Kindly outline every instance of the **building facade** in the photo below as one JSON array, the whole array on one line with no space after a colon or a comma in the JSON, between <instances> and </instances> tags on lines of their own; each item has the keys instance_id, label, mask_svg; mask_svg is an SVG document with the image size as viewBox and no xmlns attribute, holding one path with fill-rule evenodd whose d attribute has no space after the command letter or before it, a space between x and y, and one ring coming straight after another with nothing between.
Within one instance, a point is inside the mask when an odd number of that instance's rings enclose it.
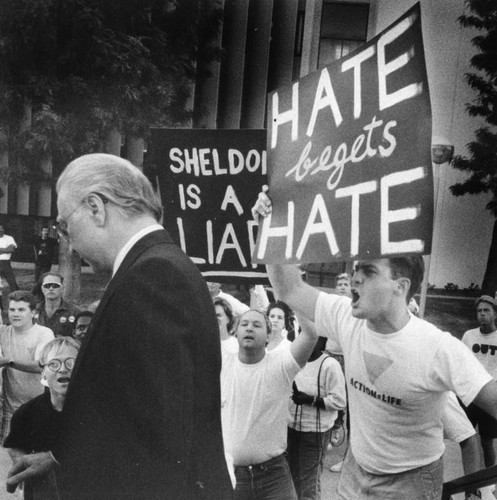
<instances>
[{"instance_id":1,"label":"building facade","mask_svg":"<svg viewBox=\"0 0 497 500\"><path fill-rule=\"evenodd\" d=\"M223 54L219 61L197 61L203 70L192 88L192 128L265 128L266 94L346 55L386 28L415 4L415 0L212 0L212 8L222 9L223 20L216 39L209 41ZM433 119L433 141L438 142L440 138L454 146L456 154L466 154L465 146L473 137L480 124L466 113L465 104L475 98L463 75L471 69L469 61L474 52L470 42L476 33L459 25L457 19L464 11L464 0L421 0L422 24ZM485 208L488 196L470 196L455 198L449 191L450 186L465 177L446 164L434 168L435 188L437 193L433 251L428 282L441 287L450 282L458 284L462 288L482 282L491 240L494 218ZM23 185L15 191L0 183L4 196L0 198L0 220L16 216L30 216L36 227L56 215L53 192L47 187L30 188ZM2 152L0 163L9 160Z\"/></svg>"}]
</instances>

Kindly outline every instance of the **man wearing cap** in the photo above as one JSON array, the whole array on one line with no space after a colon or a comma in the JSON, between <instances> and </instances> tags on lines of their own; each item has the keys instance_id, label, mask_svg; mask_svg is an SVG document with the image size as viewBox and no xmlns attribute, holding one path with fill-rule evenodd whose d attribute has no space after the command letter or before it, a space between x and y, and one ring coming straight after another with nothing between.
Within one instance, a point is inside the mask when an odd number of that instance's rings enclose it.
<instances>
[{"instance_id":1,"label":"man wearing cap","mask_svg":"<svg viewBox=\"0 0 497 500\"><path fill-rule=\"evenodd\" d=\"M48 272L42 275L41 288L44 299L37 307L35 318L36 323L50 328L54 333L56 337L67 336L72 336L75 319L76 315L82 311L79 307L62 299L63 289L63 278L60 274Z\"/></svg>"},{"instance_id":2,"label":"man wearing cap","mask_svg":"<svg viewBox=\"0 0 497 500\"><path fill-rule=\"evenodd\" d=\"M491 296L483 295L476 302L476 314L480 327L466 331L462 338L462 342L467 345L481 363L494 378L497 379L497 304ZM493 440L497 437L497 420L492 417L473 403L471 403L466 409L467 416L475 427L478 423L478 428L484 456L485 467L489 467L495 464L496 458L493 444Z\"/></svg>"}]
</instances>

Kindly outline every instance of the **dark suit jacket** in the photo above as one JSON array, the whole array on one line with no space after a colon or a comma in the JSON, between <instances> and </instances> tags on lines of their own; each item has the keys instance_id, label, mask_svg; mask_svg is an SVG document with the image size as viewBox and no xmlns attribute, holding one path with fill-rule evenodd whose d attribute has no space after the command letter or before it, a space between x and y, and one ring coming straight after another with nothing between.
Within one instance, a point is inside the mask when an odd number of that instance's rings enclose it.
<instances>
[{"instance_id":1,"label":"dark suit jacket","mask_svg":"<svg viewBox=\"0 0 497 500\"><path fill-rule=\"evenodd\" d=\"M173 243L166 231L157 231L147 235L135 244L108 285L78 357L65 401L60 441L53 451L60 463L59 478L62 499L112 500L197 499L231 499L232 491L224 456L220 418L220 343L217 323L211 298L201 274L186 255Z\"/></svg>"}]
</instances>

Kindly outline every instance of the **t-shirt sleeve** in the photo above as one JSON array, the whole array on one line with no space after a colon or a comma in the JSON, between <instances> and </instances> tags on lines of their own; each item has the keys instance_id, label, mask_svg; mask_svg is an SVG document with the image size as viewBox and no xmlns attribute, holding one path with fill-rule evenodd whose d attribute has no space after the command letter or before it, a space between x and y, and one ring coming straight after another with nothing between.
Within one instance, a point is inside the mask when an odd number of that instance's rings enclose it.
<instances>
[{"instance_id":1,"label":"t-shirt sleeve","mask_svg":"<svg viewBox=\"0 0 497 500\"><path fill-rule=\"evenodd\" d=\"M53 341L55 337L51 329L45 327L44 326L43 331L40 335L40 340L37 346L36 347L34 356L34 360L39 360L41 350L48 342Z\"/></svg>"},{"instance_id":2,"label":"t-shirt sleeve","mask_svg":"<svg viewBox=\"0 0 497 500\"><path fill-rule=\"evenodd\" d=\"M316 302L315 317L315 322L318 335L328 338L327 349L334 353L341 354L342 350L339 337L339 333L344 333L350 330L352 322L355 321L351 314L350 298L336 295L331 295L321 291Z\"/></svg>"},{"instance_id":3,"label":"t-shirt sleeve","mask_svg":"<svg viewBox=\"0 0 497 500\"><path fill-rule=\"evenodd\" d=\"M471 351L461 341L449 334L444 334L445 336L436 354L433 364L433 371L436 381L447 390L452 391L462 400L465 405L469 405L485 385L492 380L492 377L475 357Z\"/></svg>"},{"instance_id":4,"label":"t-shirt sleeve","mask_svg":"<svg viewBox=\"0 0 497 500\"><path fill-rule=\"evenodd\" d=\"M326 394L322 395L326 410L337 410L344 409L346 405L346 393L344 376L340 365L338 361L330 357L324 361L325 366L323 366L326 385Z\"/></svg>"},{"instance_id":5,"label":"t-shirt sleeve","mask_svg":"<svg viewBox=\"0 0 497 500\"><path fill-rule=\"evenodd\" d=\"M291 353L290 349L283 349L271 355L279 358L281 369L285 379L287 385L291 385L295 377L301 368L295 360Z\"/></svg>"},{"instance_id":6,"label":"t-shirt sleeve","mask_svg":"<svg viewBox=\"0 0 497 500\"><path fill-rule=\"evenodd\" d=\"M475 434L475 430L465 413L459 404L453 392L448 392L444 394L446 402L442 410L442 422L444 433L444 438L449 439L457 443L460 443Z\"/></svg>"}]
</instances>

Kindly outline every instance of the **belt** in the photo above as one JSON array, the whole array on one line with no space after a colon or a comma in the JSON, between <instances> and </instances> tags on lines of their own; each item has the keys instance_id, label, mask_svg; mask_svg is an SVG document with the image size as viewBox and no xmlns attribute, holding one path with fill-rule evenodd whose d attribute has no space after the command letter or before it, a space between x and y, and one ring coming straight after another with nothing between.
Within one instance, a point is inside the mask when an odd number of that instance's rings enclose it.
<instances>
[{"instance_id":1,"label":"belt","mask_svg":"<svg viewBox=\"0 0 497 500\"><path fill-rule=\"evenodd\" d=\"M264 471L269 466L282 460L286 460L285 453L280 455L272 458L264 462L258 464L244 465L234 465L235 470L244 471L254 471L252 470L260 471Z\"/></svg>"}]
</instances>

